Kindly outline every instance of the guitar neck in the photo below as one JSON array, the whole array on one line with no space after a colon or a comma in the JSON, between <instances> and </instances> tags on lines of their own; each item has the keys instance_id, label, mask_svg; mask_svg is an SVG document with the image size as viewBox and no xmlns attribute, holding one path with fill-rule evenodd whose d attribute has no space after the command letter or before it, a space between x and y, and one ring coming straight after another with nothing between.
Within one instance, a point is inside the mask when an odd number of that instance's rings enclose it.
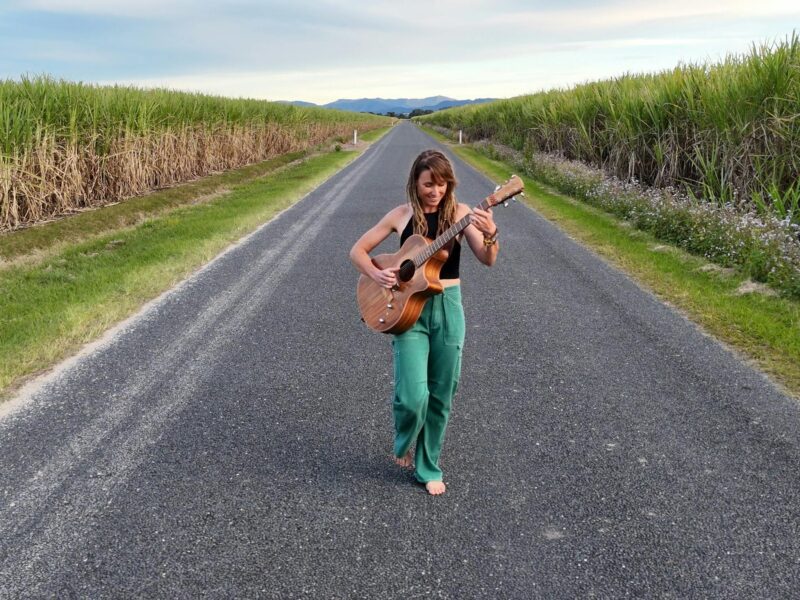
<instances>
[{"instance_id":1,"label":"guitar neck","mask_svg":"<svg viewBox=\"0 0 800 600\"><path fill-rule=\"evenodd\" d=\"M470 215L468 214L450 227L438 237L414 258L414 263L417 268L422 265L439 251L470 224ZM485 210L491 206L495 195L491 195L479 204L477 208Z\"/></svg>"}]
</instances>

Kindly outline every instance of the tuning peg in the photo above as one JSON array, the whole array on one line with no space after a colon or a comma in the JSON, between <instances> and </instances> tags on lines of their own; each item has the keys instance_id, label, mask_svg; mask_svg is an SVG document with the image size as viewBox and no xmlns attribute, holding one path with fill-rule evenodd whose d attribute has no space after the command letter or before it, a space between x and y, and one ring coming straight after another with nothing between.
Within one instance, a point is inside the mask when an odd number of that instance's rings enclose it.
<instances>
[{"instance_id":1,"label":"tuning peg","mask_svg":"<svg viewBox=\"0 0 800 600\"><path fill-rule=\"evenodd\" d=\"M494 190L495 192L499 190L502 186L500 185L496 185L495 189Z\"/></svg>"}]
</instances>

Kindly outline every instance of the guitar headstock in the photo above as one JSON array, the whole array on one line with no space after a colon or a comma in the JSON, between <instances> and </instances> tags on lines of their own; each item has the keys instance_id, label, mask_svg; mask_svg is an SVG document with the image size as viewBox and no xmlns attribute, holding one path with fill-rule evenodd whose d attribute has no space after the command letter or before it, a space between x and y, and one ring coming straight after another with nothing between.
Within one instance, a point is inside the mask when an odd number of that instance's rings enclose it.
<instances>
[{"instance_id":1,"label":"guitar headstock","mask_svg":"<svg viewBox=\"0 0 800 600\"><path fill-rule=\"evenodd\" d=\"M487 208L490 208L502 203L506 204L508 200L520 193L524 190L524 183L518 176L513 175L502 185L497 187L495 191L488 197L486 199Z\"/></svg>"}]
</instances>

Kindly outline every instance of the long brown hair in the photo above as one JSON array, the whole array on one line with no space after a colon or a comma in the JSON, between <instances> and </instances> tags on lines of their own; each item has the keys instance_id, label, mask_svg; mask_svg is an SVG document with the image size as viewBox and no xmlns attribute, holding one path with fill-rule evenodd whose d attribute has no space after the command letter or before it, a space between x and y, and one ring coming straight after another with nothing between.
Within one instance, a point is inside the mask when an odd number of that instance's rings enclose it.
<instances>
[{"instance_id":1,"label":"long brown hair","mask_svg":"<svg viewBox=\"0 0 800 600\"><path fill-rule=\"evenodd\" d=\"M427 225L423 211L422 203L417 191L417 182L421 174L426 170L430 170L433 181L439 184L446 182L447 186L445 194L439 205L438 226L438 232L432 232L431 237L434 237L451 226L455 221L457 202L455 191L457 183L451 163L443 153L437 150L430 149L422 152L415 160L411 169L406 188L408 198L413 210L413 233L425 235L427 231Z\"/></svg>"}]
</instances>

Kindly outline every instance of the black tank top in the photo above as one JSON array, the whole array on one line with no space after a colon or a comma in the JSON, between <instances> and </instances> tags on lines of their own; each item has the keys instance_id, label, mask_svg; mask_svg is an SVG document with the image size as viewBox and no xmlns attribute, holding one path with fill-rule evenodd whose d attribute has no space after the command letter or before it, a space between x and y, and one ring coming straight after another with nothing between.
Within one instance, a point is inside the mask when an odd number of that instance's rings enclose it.
<instances>
[{"instance_id":1,"label":"black tank top","mask_svg":"<svg viewBox=\"0 0 800 600\"><path fill-rule=\"evenodd\" d=\"M442 267L440 273L440 279L458 279L461 247L460 243L457 239L454 240L447 260ZM424 213L427 223L427 232L424 237L433 240L436 236L432 232L436 232L438 227L438 219L439 213ZM407 238L411 236L413 232L413 213L402 233L400 243L403 244Z\"/></svg>"}]
</instances>

